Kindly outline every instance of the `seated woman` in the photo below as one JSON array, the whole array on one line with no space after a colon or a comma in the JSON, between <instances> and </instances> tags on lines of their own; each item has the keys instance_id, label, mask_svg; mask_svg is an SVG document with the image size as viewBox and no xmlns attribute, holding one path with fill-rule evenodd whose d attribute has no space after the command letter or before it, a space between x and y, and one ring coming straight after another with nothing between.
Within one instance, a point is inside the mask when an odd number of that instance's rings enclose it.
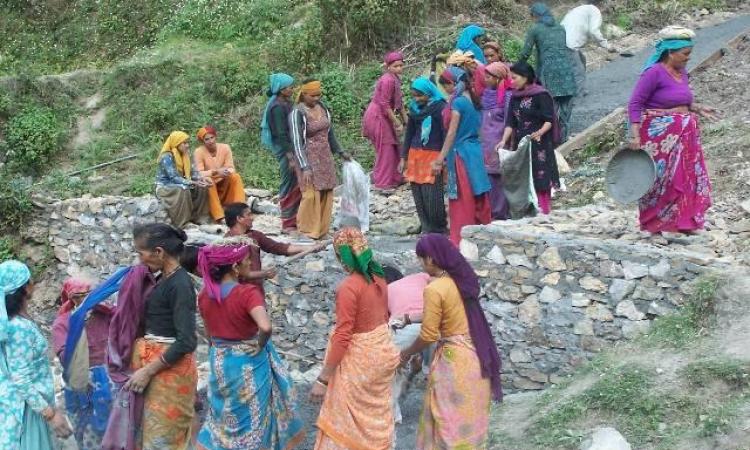
<instances>
[{"instance_id":1,"label":"seated woman","mask_svg":"<svg viewBox=\"0 0 750 450\"><path fill-rule=\"evenodd\" d=\"M298 445L304 438L303 422L295 411L295 397L289 376L270 339L272 325L266 310L262 290L254 284L239 284L240 278L247 278L252 270L251 247L256 245L249 237L234 237L199 249L199 272L203 274L204 286L198 298L198 305L211 341L209 357L211 371L208 380L208 395L209 411L205 422L198 435L198 444L200 449L217 450L245 448L270 449L290 449Z\"/></svg>"},{"instance_id":2,"label":"seated woman","mask_svg":"<svg viewBox=\"0 0 750 450\"><path fill-rule=\"evenodd\" d=\"M231 147L227 144L217 142L216 130L212 127L207 125L197 132L197 138L204 144L195 149L194 156L196 168L203 178L211 179L212 185L208 187L208 200L209 212L212 218L219 223L224 220L223 206L233 203L247 201L242 180L240 176L235 169Z\"/></svg>"},{"instance_id":3,"label":"seated woman","mask_svg":"<svg viewBox=\"0 0 750 450\"><path fill-rule=\"evenodd\" d=\"M63 364L66 384L64 391L66 408L74 425L74 436L80 450L101 450L102 439L107 426L112 402L112 391L111 382L107 372L107 351L109 326L112 315L112 308L105 304L98 305L86 313L88 319L76 321L71 318L91 290L91 282L81 278L68 278L63 284L61 295L62 306L52 326L52 340L55 353Z\"/></svg>"},{"instance_id":4,"label":"seated woman","mask_svg":"<svg viewBox=\"0 0 750 450\"><path fill-rule=\"evenodd\" d=\"M173 131L164 143L158 158L158 166L156 178L156 195L165 207L173 225L181 229L190 222L198 223L204 219L208 212L208 188L212 183L211 179L203 178L191 165L189 149L188 135L181 131Z\"/></svg>"},{"instance_id":5,"label":"seated woman","mask_svg":"<svg viewBox=\"0 0 750 450\"><path fill-rule=\"evenodd\" d=\"M26 265L17 260L9 260L0 264L0 419L3 425L0 429L0 448L16 450L50 450L54 448L50 428L60 437L68 437L71 433L65 414L55 407L54 381L48 357L48 343L40 328L30 317L27 308L33 288L30 271Z\"/></svg>"},{"instance_id":6,"label":"seated woman","mask_svg":"<svg viewBox=\"0 0 750 450\"><path fill-rule=\"evenodd\" d=\"M345 228L335 233L333 246L336 254L348 275L339 285L336 291L336 326L330 338L323 368L311 391L312 399L324 399L317 422L318 433L315 450L346 449L391 450L394 438L394 424L392 404L392 383L399 361L398 350L393 342L388 325L388 309L387 288L382 267L373 260L372 252L361 232L353 228Z\"/></svg>"}]
</instances>

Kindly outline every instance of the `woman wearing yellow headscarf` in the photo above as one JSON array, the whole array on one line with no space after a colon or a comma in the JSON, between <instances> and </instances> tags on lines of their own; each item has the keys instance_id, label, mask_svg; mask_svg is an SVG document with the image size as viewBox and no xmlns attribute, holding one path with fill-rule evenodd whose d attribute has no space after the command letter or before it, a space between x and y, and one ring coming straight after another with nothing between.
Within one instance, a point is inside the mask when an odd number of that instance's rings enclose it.
<instances>
[{"instance_id":1,"label":"woman wearing yellow headscarf","mask_svg":"<svg viewBox=\"0 0 750 450\"><path fill-rule=\"evenodd\" d=\"M172 223L177 227L182 228L189 222L197 223L208 218L208 188L212 183L210 179L203 178L191 165L189 150L189 136L181 131L173 131L164 143L158 157L158 166L156 178L156 194L166 209Z\"/></svg>"}]
</instances>

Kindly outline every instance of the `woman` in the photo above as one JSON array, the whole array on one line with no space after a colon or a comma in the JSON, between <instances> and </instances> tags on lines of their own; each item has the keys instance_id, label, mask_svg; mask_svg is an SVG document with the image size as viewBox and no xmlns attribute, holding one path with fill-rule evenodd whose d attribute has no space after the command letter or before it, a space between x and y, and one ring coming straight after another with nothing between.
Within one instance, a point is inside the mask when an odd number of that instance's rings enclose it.
<instances>
[{"instance_id":1,"label":"woman","mask_svg":"<svg viewBox=\"0 0 750 450\"><path fill-rule=\"evenodd\" d=\"M376 189L387 190L399 186L402 182L402 177L397 167L399 162L398 137L403 131L403 125L406 121L406 114L403 107L400 76L404 68L403 55L399 52L389 52L384 59L385 73L378 79L372 99L363 117L362 124L362 133L375 146L375 161L372 173L372 181Z\"/></svg>"},{"instance_id":2,"label":"woman","mask_svg":"<svg viewBox=\"0 0 750 450\"><path fill-rule=\"evenodd\" d=\"M464 28L457 39L456 49L464 52L471 51L477 61L483 65L487 63L481 48L478 43L480 39L485 33L484 29L477 25L472 24Z\"/></svg>"},{"instance_id":3,"label":"woman","mask_svg":"<svg viewBox=\"0 0 750 450\"><path fill-rule=\"evenodd\" d=\"M551 211L551 191L553 187L559 188L559 174L554 149L558 142L556 120L554 109L554 103L551 94L542 87L536 83L536 77L533 68L525 62L518 62L511 67L512 88L510 101L506 118L506 124L503 136L497 148L505 148L508 143L512 142L512 148L516 149L520 140L527 135L532 139L532 174L539 207L544 215Z\"/></svg>"},{"instance_id":4,"label":"woman","mask_svg":"<svg viewBox=\"0 0 750 450\"><path fill-rule=\"evenodd\" d=\"M208 190L208 198L209 212L215 223L223 223L224 219L223 205L239 202L245 202L246 197L242 180L235 167L231 147L227 144L217 142L217 134L214 127L207 125L198 130L197 135L198 140L203 144L195 150L194 157L197 170L204 179L211 180Z\"/></svg>"},{"instance_id":5,"label":"woman","mask_svg":"<svg viewBox=\"0 0 750 450\"><path fill-rule=\"evenodd\" d=\"M711 120L715 118L715 109L695 104L686 67L692 50L694 33L690 30L671 27L660 32L662 39L657 43L655 52L647 63L631 96L628 109L632 133L631 149L642 148L650 153L656 164L657 176L654 186L639 202L641 229L652 233L665 231L690 233L703 228L705 221L705 213L711 204L711 186L705 164L696 114Z\"/></svg>"},{"instance_id":6,"label":"woman","mask_svg":"<svg viewBox=\"0 0 750 450\"><path fill-rule=\"evenodd\" d=\"M382 267L373 260L373 254L361 232L353 228L345 228L336 233L333 244L337 257L349 275L341 282L336 291L336 326L330 338L324 365L311 391L312 400L324 399L317 422L319 431L315 446L316 450L358 449L369 450L391 450L394 437L394 424L392 404L392 381L398 364L398 351L392 340L388 324L387 288Z\"/></svg>"},{"instance_id":7,"label":"woman","mask_svg":"<svg viewBox=\"0 0 750 450\"><path fill-rule=\"evenodd\" d=\"M272 328L261 289L252 284L238 284L241 277L247 278L252 271L250 247L257 245L250 238L233 238L201 248L199 252L199 265L204 284L198 299L200 312L211 341L209 356L211 370L208 381L209 412L198 436L199 447L206 450L259 449L287 450L297 446L304 438L303 423L295 411L295 397L290 378L270 339Z\"/></svg>"},{"instance_id":8,"label":"woman","mask_svg":"<svg viewBox=\"0 0 750 450\"><path fill-rule=\"evenodd\" d=\"M445 86L446 90L453 89L450 102L450 119L446 136L439 157L432 162L433 171L436 176L440 175L445 167L448 173L447 190L449 201L450 235L451 240L457 247L461 239L461 230L465 225L486 224L491 221L491 211L488 193L492 187L484 165L479 138L479 131L481 124L481 101L474 93L470 83L465 83L465 71L454 67L446 70L441 76L440 82Z\"/></svg>"},{"instance_id":9,"label":"woman","mask_svg":"<svg viewBox=\"0 0 750 450\"><path fill-rule=\"evenodd\" d=\"M294 150L290 136L288 119L291 112L294 79L289 75L282 73L275 73L270 76L269 100L266 105L261 123L261 143L271 150L279 163L280 169L279 205L282 224L282 232L289 234L297 231L297 222L296 218L301 199L301 192L299 186L299 170L294 157Z\"/></svg>"},{"instance_id":10,"label":"woman","mask_svg":"<svg viewBox=\"0 0 750 450\"><path fill-rule=\"evenodd\" d=\"M203 178L192 166L189 151L189 136L181 131L173 131L164 143L159 155L156 179L156 195L166 208L172 224L179 228L183 228L188 222L199 223L205 219L208 213L208 188L211 184L211 180Z\"/></svg>"},{"instance_id":11,"label":"woman","mask_svg":"<svg viewBox=\"0 0 750 450\"><path fill-rule=\"evenodd\" d=\"M60 437L65 438L72 434L64 413L55 407L54 383L48 357L48 346L46 338L28 313L27 306L33 290L30 271L26 265L16 260L9 260L0 264L0 448L11 450L50 450L54 449L50 428Z\"/></svg>"},{"instance_id":12,"label":"woman","mask_svg":"<svg viewBox=\"0 0 750 450\"><path fill-rule=\"evenodd\" d=\"M420 334L416 341L401 353L401 361L405 362L432 343L439 343L430 368L428 384L417 440L417 449L487 449L490 402L491 397L496 401L503 400L500 379L501 361L487 321L479 302L480 285L476 274L458 250L443 235L429 234L421 238L417 244L416 251L424 269L434 280L424 289L424 309Z\"/></svg>"},{"instance_id":13,"label":"woman","mask_svg":"<svg viewBox=\"0 0 750 450\"><path fill-rule=\"evenodd\" d=\"M84 278L67 278L63 284L61 295L62 306L52 326L52 340L55 353L63 364L66 384L64 391L66 409L69 414L73 424L75 438L80 450L100 450L104 433L108 422L112 400L112 388L106 365L109 326L112 315L112 308L107 305L101 304L88 311L78 311L81 304L91 290L91 283ZM88 316L82 321L72 321L71 316L76 313ZM69 339L73 347L67 347Z\"/></svg>"},{"instance_id":14,"label":"woman","mask_svg":"<svg viewBox=\"0 0 750 450\"><path fill-rule=\"evenodd\" d=\"M136 227L134 231L134 245L141 261L153 272L160 272L156 284L145 300L144 322L145 326L145 336L136 340L131 362L134 372L123 388L143 395L143 415L140 433L140 450L168 449L181 450L190 447L197 378L197 369L193 352L197 346L195 310L196 306L196 296L190 276L178 263L187 237L183 231L161 222Z\"/></svg>"},{"instance_id":15,"label":"woman","mask_svg":"<svg viewBox=\"0 0 750 450\"><path fill-rule=\"evenodd\" d=\"M560 122L561 132L561 142L567 141L570 119L573 105L572 101L577 92L577 87L570 52L566 44L566 36L565 29L557 23L550 10L544 3L534 3L530 8L532 19L536 22L527 32L524 46L519 57L519 61L526 62L531 55L532 48L536 47L537 74L541 83L553 96Z\"/></svg>"},{"instance_id":16,"label":"woman","mask_svg":"<svg viewBox=\"0 0 750 450\"><path fill-rule=\"evenodd\" d=\"M509 68L502 62L493 62L486 66L484 80L486 88L482 96L482 117L481 142L485 168L491 181L492 187L489 194L493 220L504 220L510 217L509 208L505 197L500 170L500 162L498 153L495 148L502 138L505 126L506 93L508 93L511 84Z\"/></svg>"},{"instance_id":17,"label":"woman","mask_svg":"<svg viewBox=\"0 0 750 450\"><path fill-rule=\"evenodd\" d=\"M296 106L292 110L289 119L293 145L298 164L302 172L302 198L297 216L298 230L313 239L320 239L327 235L331 224L333 204L333 190L337 184L336 169L332 153L339 154L344 160L349 160L350 156L342 150L335 137L333 130L330 110L320 100L322 96L321 82L317 80L306 80L301 87Z\"/></svg>"},{"instance_id":18,"label":"woman","mask_svg":"<svg viewBox=\"0 0 750 450\"><path fill-rule=\"evenodd\" d=\"M495 41L487 41L482 46L482 51L487 65L497 62L504 62L505 60L503 50L499 43Z\"/></svg>"},{"instance_id":19,"label":"woman","mask_svg":"<svg viewBox=\"0 0 750 450\"><path fill-rule=\"evenodd\" d=\"M411 84L411 94L413 98L411 102L404 142L401 155L400 170L405 172L405 179L409 181L421 227L421 233L446 233L447 225L443 193L443 179L432 172L431 164L439 155L445 136L445 130L442 119L442 112L446 105L442 94L435 85L425 77L419 77Z\"/></svg>"}]
</instances>

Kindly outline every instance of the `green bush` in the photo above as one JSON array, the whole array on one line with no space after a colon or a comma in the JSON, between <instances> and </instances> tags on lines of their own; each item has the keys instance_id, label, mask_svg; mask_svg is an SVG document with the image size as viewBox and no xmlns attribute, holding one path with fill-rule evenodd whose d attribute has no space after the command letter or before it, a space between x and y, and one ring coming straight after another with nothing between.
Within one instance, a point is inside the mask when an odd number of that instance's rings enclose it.
<instances>
[{"instance_id":1,"label":"green bush","mask_svg":"<svg viewBox=\"0 0 750 450\"><path fill-rule=\"evenodd\" d=\"M6 237L2 237L0 240L0 263L7 260L16 258L15 244L11 238Z\"/></svg>"},{"instance_id":2,"label":"green bush","mask_svg":"<svg viewBox=\"0 0 750 450\"><path fill-rule=\"evenodd\" d=\"M23 172L36 172L43 168L54 151L62 145L65 134L64 130L53 111L47 108L33 106L26 109L19 114L10 118L5 127L4 131L5 135L8 161L11 166Z\"/></svg>"},{"instance_id":3,"label":"green bush","mask_svg":"<svg viewBox=\"0 0 750 450\"><path fill-rule=\"evenodd\" d=\"M5 173L0 173L0 229L17 229L21 226L33 207L29 194L29 187L26 182L16 176Z\"/></svg>"},{"instance_id":4,"label":"green bush","mask_svg":"<svg viewBox=\"0 0 750 450\"><path fill-rule=\"evenodd\" d=\"M340 127L342 126L353 127L359 125L364 108L369 97L360 96L358 97L352 88L353 82L350 72L345 70L339 65L332 65L326 67L318 76L322 83L324 93L323 100L330 109L335 123Z\"/></svg>"}]
</instances>

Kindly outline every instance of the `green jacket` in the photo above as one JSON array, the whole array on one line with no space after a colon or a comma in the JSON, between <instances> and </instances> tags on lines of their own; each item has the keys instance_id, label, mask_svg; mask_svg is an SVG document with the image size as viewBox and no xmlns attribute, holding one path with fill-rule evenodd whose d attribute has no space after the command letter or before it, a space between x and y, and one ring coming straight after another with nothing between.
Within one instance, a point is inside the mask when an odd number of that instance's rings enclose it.
<instances>
[{"instance_id":1,"label":"green jacket","mask_svg":"<svg viewBox=\"0 0 750 450\"><path fill-rule=\"evenodd\" d=\"M537 77L547 90L555 97L576 95L577 91L571 53L566 44L566 36L565 29L559 24L548 26L541 23L535 23L527 32L524 46L518 59L525 61L530 57L532 49L536 46Z\"/></svg>"}]
</instances>

